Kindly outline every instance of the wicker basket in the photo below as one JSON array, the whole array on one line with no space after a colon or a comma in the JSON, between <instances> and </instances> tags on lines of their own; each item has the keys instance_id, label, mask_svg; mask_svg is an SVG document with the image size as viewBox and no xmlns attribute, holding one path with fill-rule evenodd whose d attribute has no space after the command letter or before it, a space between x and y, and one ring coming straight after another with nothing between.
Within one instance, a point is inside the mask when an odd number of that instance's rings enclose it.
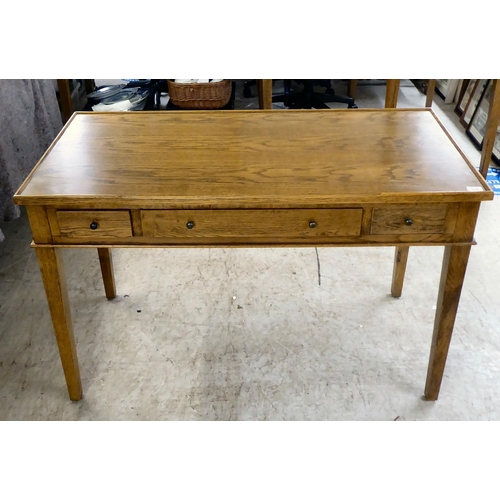
<instances>
[{"instance_id":1,"label":"wicker basket","mask_svg":"<svg viewBox=\"0 0 500 500\"><path fill-rule=\"evenodd\" d=\"M168 86L170 98L173 104L183 109L218 109L224 107L229 101L231 97L232 87L232 81L229 79L225 79L220 82L210 83L176 83L172 80L168 80Z\"/></svg>"}]
</instances>

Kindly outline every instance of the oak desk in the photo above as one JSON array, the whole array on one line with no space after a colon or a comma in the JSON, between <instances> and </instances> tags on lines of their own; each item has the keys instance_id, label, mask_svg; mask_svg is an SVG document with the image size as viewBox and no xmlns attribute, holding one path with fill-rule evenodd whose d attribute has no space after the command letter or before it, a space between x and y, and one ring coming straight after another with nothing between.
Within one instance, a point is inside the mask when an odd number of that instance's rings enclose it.
<instances>
[{"instance_id":1,"label":"oak desk","mask_svg":"<svg viewBox=\"0 0 500 500\"><path fill-rule=\"evenodd\" d=\"M446 245L425 392L426 399L437 400L481 200L493 199L492 191L456 146L430 109L383 109L377 110L207 111L120 113L75 113L15 195L15 201L27 209L70 398L80 401L82 390L60 250L64 247L97 247L108 300L116 296L110 247L180 246L396 246L392 295L400 297L409 245Z\"/></svg>"}]
</instances>

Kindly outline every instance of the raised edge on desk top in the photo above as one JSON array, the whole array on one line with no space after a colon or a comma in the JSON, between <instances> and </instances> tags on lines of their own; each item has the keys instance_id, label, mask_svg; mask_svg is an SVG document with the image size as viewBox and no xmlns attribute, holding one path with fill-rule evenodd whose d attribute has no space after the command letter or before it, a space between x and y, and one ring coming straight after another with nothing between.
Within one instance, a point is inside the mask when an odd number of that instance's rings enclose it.
<instances>
[{"instance_id":1,"label":"raised edge on desk top","mask_svg":"<svg viewBox=\"0 0 500 500\"><path fill-rule=\"evenodd\" d=\"M119 208L223 208L327 206L332 204L452 201L481 201L494 198L492 191L460 149L432 110L423 108L345 110L244 110L163 112L159 111L106 113L80 112L74 114L15 195L18 204L50 204L56 206Z\"/></svg>"}]
</instances>

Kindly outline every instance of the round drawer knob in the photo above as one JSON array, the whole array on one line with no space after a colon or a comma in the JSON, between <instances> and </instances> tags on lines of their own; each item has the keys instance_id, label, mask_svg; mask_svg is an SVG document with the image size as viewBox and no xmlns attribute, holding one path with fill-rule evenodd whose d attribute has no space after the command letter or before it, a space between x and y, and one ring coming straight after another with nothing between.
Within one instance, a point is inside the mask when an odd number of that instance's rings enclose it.
<instances>
[{"instance_id":1,"label":"round drawer knob","mask_svg":"<svg viewBox=\"0 0 500 500\"><path fill-rule=\"evenodd\" d=\"M413 224L413 220L411 218L407 217L406 219L405 217L405 223L407 226L411 226Z\"/></svg>"},{"instance_id":2,"label":"round drawer knob","mask_svg":"<svg viewBox=\"0 0 500 500\"><path fill-rule=\"evenodd\" d=\"M98 223L96 222L92 222L90 225L90 229L95 230L98 228Z\"/></svg>"},{"instance_id":3,"label":"round drawer knob","mask_svg":"<svg viewBox=\"0 0 500 500\"><path fill-rule=\"evenodd\" d=\"M317 224L317 222L313 220L312 219L309 223L309 227L312 228L316 228Z\"/></svg>"},{"instance_id":4,"label":"round drawer knob","mask_svg":"<svg viewBox=\"0 0 500 500\"><path fill-rule=\"evenodd\" d=\"M192 229L194 226L195 225L193 221L188 221L186 225L187 229Z\"/></svg>"}]
</instances>

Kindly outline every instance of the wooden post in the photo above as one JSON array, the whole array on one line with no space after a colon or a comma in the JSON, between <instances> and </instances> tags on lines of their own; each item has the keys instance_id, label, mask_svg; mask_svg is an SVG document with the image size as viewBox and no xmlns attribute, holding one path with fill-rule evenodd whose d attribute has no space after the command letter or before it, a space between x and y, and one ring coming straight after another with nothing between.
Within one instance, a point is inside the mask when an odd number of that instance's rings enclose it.
<instances>
[{"instance_id":1,"label":"wooden post","mask_svg":"<svg viewBox=\"0 0 500 500\"><path fill-rule=\"evenodd\" d=\"M497 79L492 80L492 88L485 134L483 142L479 171L485 179L486 178L492 155L493 148L495 141L500 119L500 86Z\"/></svg>"},{"instance_id":2,"label":"wooden post","mask_svg":"<svg viewBox=\"0 0 500 500\"><path fill-rule=\"evenodd\" d=\"M432 107L433 99L435 93L436 79L429 79L429 81L426 94L426 101L425 106L428 107Z\"/></svg>"},{"instance_id":3,"label":"wooden post","mask_svg":"<svg viewBox=\"0 0 500 500\"><path fill-rule=\"evenodd\" d=\"M65 124L71 116L73 112L73 106L69 84L69 80L65 79L57 79L61 109L63 121Z\"/></svg>"},{"instance_id":4,"label":"wooden post","mask_svg":"<svg viewBox=\"0 0 500 500\"><path fill-rule=\"evenodd\" d=\"M348 92L347 90L348 97L355 98L357 85L357 79L352 79L348 81Z\"/></svg>"},{"instance_id":5,"label":"wooden post","mask_svg":"<svg viewBox=\"0 0 500 500\"><path fill-rule=\"evenodd\" d=\"M257 81L259 96L259 109L272 109L272 79L262 79Z\"/></svg>"},{"instance_id":6,"label":"wooden post","mask_svg":"<svg viewBox=\"0 0 500 500\"><path fill-rule=\"evenodd\" d=\"M388 79L387 82L386 93L385 108L397 108L398 95L400 83L400 79Z\"/></svg>"}]
</instances>

